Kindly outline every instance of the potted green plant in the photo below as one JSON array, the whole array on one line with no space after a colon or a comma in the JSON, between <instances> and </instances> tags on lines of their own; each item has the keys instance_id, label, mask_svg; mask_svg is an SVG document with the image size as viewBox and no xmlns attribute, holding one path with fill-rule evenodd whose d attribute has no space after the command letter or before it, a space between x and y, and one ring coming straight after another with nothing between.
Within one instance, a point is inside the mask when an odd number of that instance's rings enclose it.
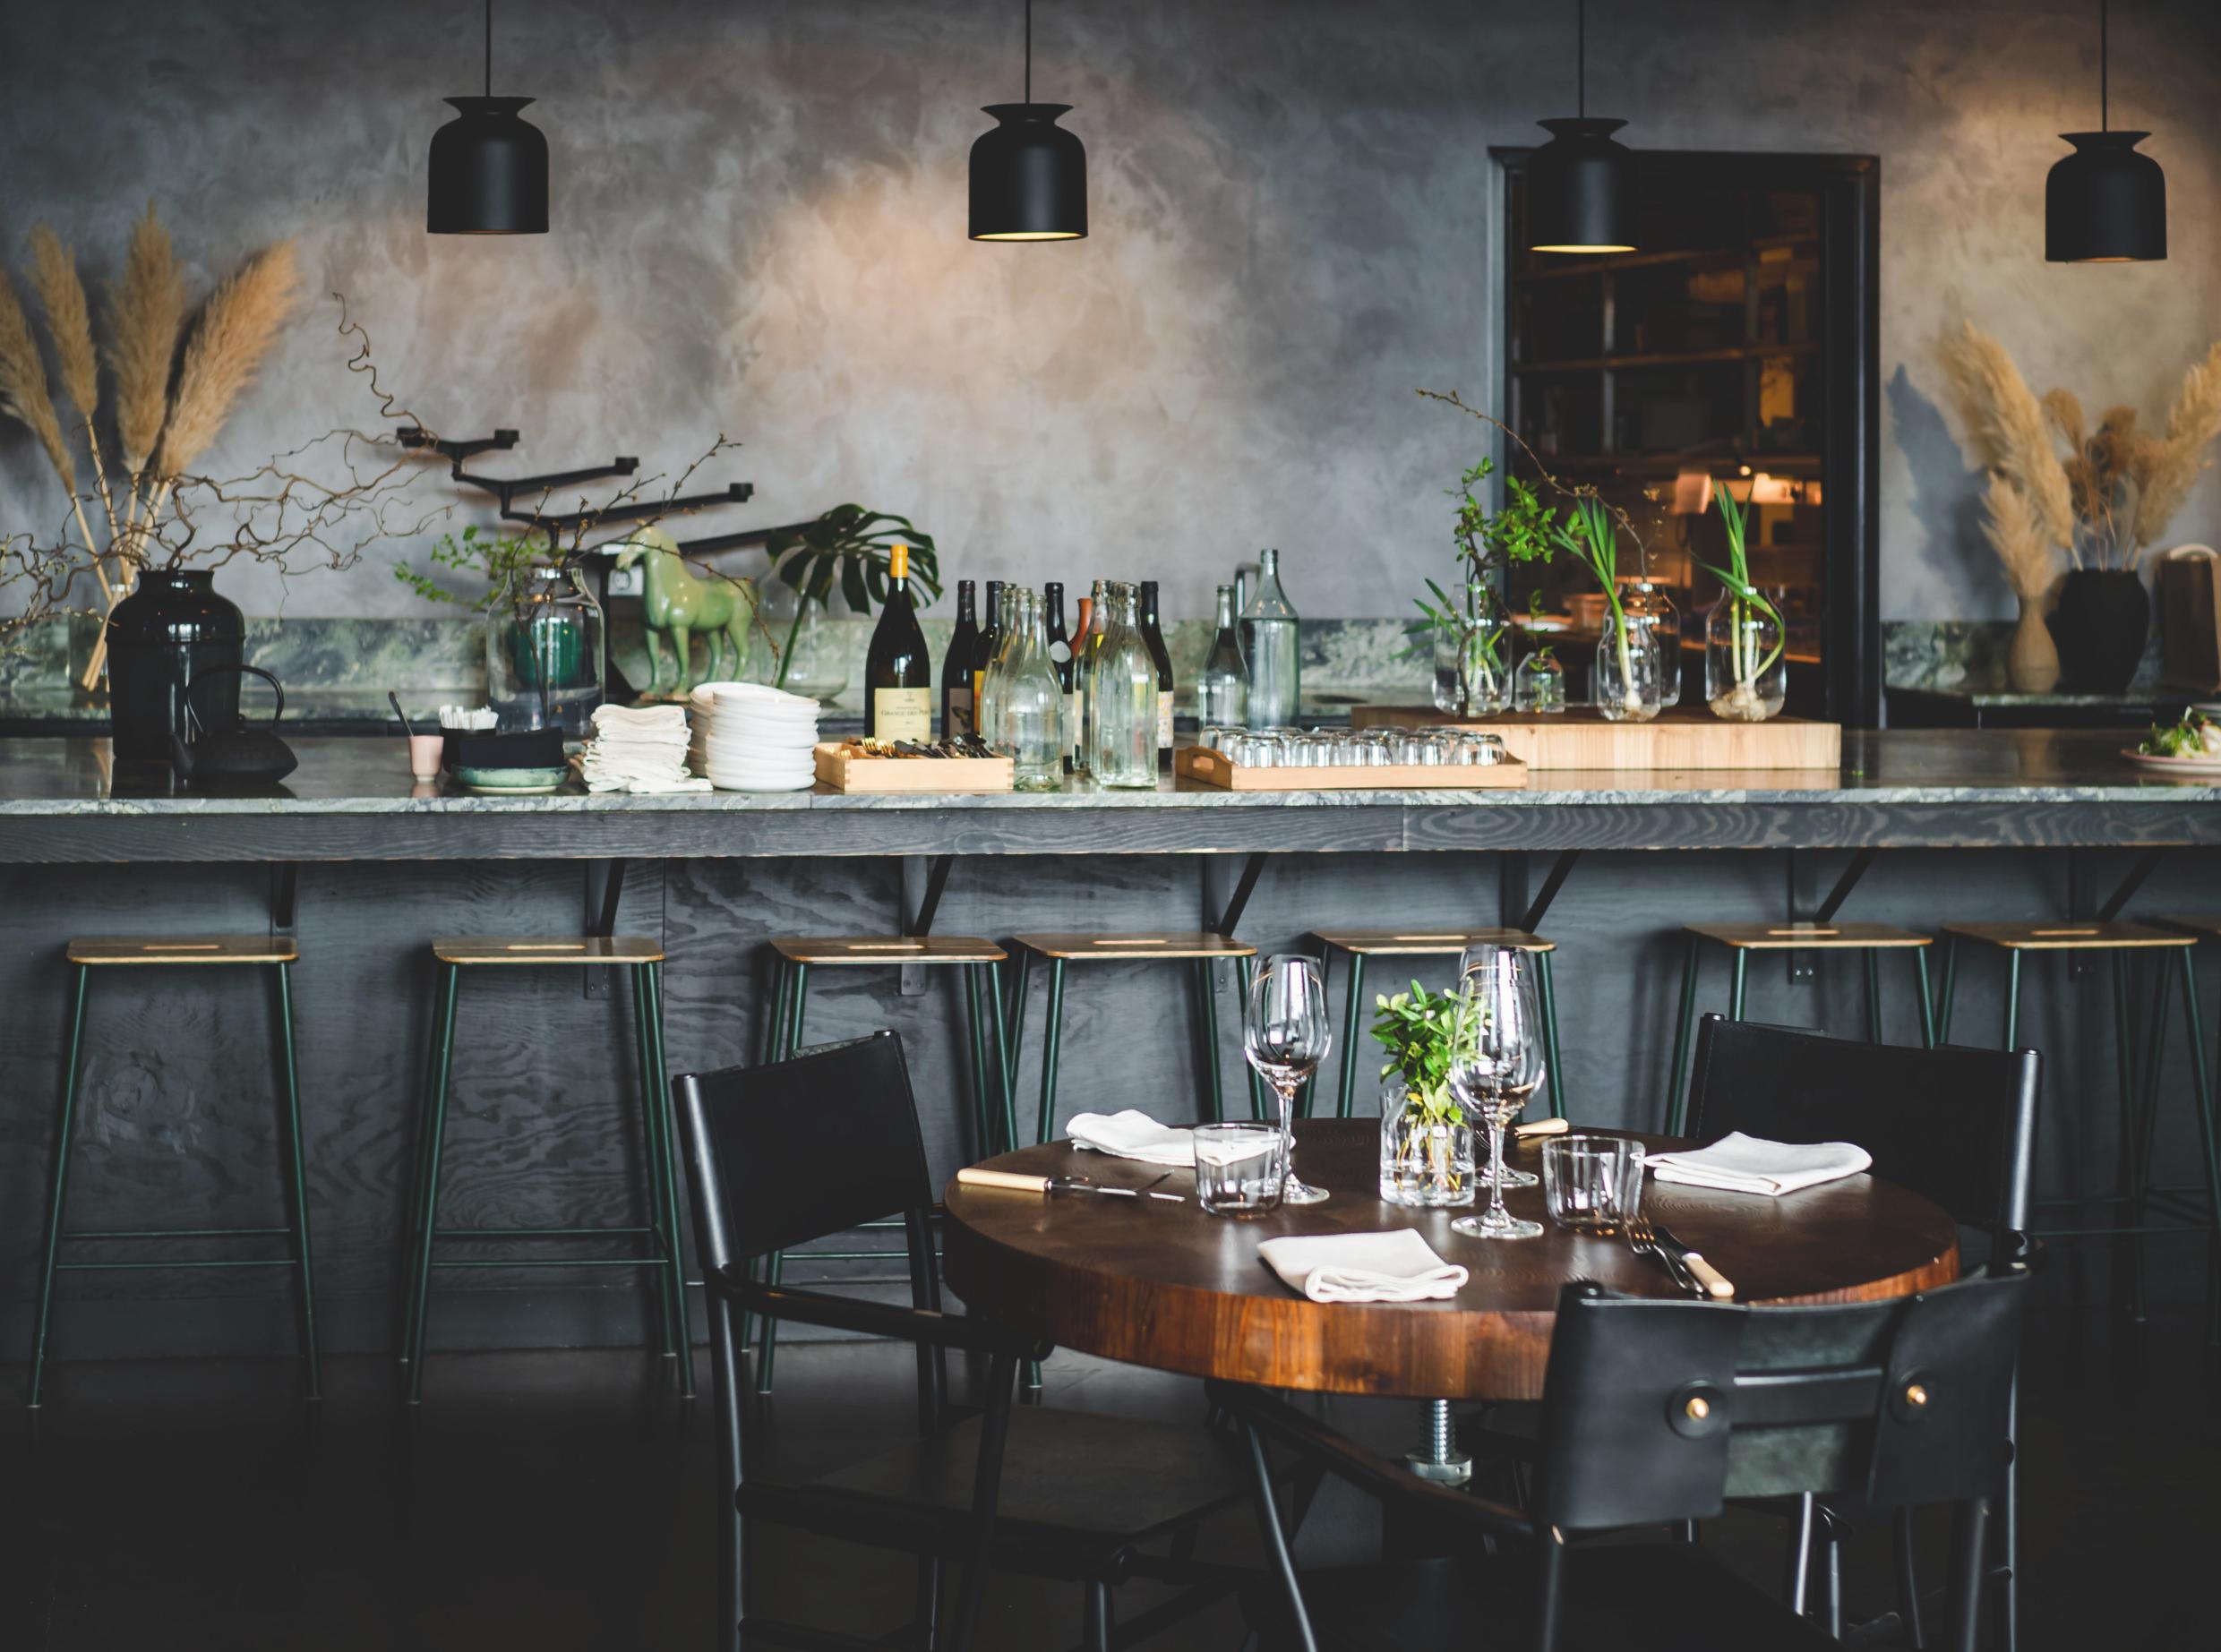
<instances>
[{"instance_id":1,"label":"potted green plant","mask_svg":"<svg viewBox=\"0 0 2221 1652\"><path fill-rule=\"evenodd\" d=\"M1751 582L1745 549L1746 511L1721 484L1713 488L1728 544L1729 565L1726 569L1699 562L1723 587L1723 594L1712 608L1706 623L1706 697L1713 715L1728 721L1764 722L1781 711L1787 694L1786 629L1779 606Z\"/></svg>"},{"instance_id":2,"label":"potted green plant","mask_svg":"<svg viewBox=\"0 0 2221 1652\"><path fill-rule=\"evenodd\" d=\"M1475 496L1474 489L1496 473L1493 461L1486 458L1462 475L1451 496L1458 501L1453 535L1461 566L1461 595L1454 596L1431 578L1425 581L1434 600L1413 599L1423 618L1406 629L1411 640L1402 657L1432 656L1433 701L1437 710L1458 716L1483 716L1503 710L1511 699L1511 678L1505 646L1509 627L1500 595L1501 576L1511 563L1549 560L1552 512L1524 481L1505 478L1506 503L1492 513Z\"/></svg>"},{"instance_id":3,"label":"potted green plant","mask_svg":"<svg viewBox=\"0 0 2221 1652\"><path fill-rule=\"evenodd\" d=\"M1372 1035L1389 1053L1382 1067L1379 1195L1387 1202L1410 1206L1437 1207L1471 1205L1477 1194L1473 1128L1448 1085L1453 1054L1472 1008L1457 994L1430 994L1415 980L1407 992L1376 996Z\"/></svg>"}]
</instances>

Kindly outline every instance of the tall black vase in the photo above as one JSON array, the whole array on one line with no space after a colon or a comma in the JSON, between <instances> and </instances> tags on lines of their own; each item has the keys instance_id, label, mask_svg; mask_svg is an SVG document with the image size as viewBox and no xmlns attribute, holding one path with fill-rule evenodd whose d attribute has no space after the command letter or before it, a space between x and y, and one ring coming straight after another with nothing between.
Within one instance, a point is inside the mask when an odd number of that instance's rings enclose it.
<instances>
[{"instance_id":1,"label":"tall black vase","mask_svg":"<svg viewBox=\"0 0 2221 1652\"><path fill-rule=\"evenodd\" d=\"M116 606L109 616L107 656L114 755L119 759L169 759L172 731L182 732L184 702L190 692L193 713L203 728L229 729L236 723L241 678L235 669L193 688L195 677L216 667L244 665L244 620L239 608L213 591L210 571L149 571L141 575L136 589Z\"/></svg>"},{"instance_id":2,"label":"tall black vase","mask_svg":"<svg viewBox=\"0 0 2221 1652\"><path fill-rule=\"evenodd\" d=\"M2063 687L2088 692L2114 692L2125 689L2133 679L2147 646L2150 618L2149 599L2137 574L2131 570L2084 569L2067 573L2048 622L2058 649Z\"/></svg>"}]
</instances>

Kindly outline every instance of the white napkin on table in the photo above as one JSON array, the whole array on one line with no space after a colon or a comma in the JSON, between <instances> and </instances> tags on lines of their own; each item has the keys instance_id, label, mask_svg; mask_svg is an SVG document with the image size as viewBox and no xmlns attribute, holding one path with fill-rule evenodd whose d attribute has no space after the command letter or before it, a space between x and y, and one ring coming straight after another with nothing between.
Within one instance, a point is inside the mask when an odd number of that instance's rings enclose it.
<instances>
[{"instance_id":1,"label":"white napkin on table","mask_svg":"<svg viewBox=\"0 0 2221 1652\"><path fill-rule=\"evenodd\" d=\"M1653 1179L1718 1190L1775 1196L1861 1173L1869 1168L1872 1155L1854 1143L1786 1144L1751 1136L1737 1132L1700 1150L1649 1155L1646 1162Z\"/></svg>"},{"instance_id":2,"label":"white napkin on table","mask_svg":"<svg viewBox=\"0 0 2221 1652\"><path fill-rule=\"evenodd\" d=\"M1120 1158L1171 1167L1192 1167L1195 1161L1193 1136L1190 1130L1166 1126L1131 1108L1112 1115L1083 1114L1074 1117L1068 1124L1068 1137L1075 1146Z\"/></svg>"},{"instance_id":3,"label":"white napkin on table","mask_svg":"<svg viewBox=\"0 0 2221 1652\"><path fill-rule=\"evenodd\" d=\"M1266 1240L1259 1245L1259 1256L1282 1280L1311 1300L1321 1303L1408 1302L1451 1297L1468 1281L1468 1269L1444 1262L1417 1230L1407 1228L1382 1232L1285 1237Z\"/></svg>"}]
</instances>

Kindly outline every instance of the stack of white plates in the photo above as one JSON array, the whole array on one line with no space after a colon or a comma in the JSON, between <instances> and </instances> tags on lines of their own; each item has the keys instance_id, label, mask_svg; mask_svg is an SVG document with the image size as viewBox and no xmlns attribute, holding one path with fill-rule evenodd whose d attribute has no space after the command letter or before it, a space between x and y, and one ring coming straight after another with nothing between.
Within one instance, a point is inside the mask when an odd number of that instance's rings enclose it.
<instances>
[{"instance_id":1,"label":"stack of white plates","mask_svg":"<svg viewBox=\"0 0 2221 1652\"><path fill-rule=\"evenodd\" d=\"M762 684L725 682L699 685L692 692L690 761L693 768L720 790L794 791L809 788L815 781L813 749L818 739L819 702Z\"/></svg>"}]
</instances>

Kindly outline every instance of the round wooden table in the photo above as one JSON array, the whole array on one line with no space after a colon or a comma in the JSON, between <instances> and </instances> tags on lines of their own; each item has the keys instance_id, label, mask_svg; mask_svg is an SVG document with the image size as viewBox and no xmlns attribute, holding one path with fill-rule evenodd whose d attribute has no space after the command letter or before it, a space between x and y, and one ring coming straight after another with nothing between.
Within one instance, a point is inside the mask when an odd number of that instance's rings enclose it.
<instances>
[{"instance_id":1,"label":"round wooden table","mask_svg":"<svg viewBox=\"0 0 2221 1652\"><path fill-rule=\"evenodd\" d=\"M1546 1222L1543 1237L1518 1242L1472 1239L1452 1233L1453 1211L1408 1209L1378 1200L1376 1120L1299 1121L1297 1166L1304 1179L1331 1191L1329 1202L1246 1220L1208 1216L1195 1203L1192 1173L1174 1169L1157 1186L1187 1197L1182 1204L1073 1193L1037 1195L948 1185L944 1252L948 1280L972 1312L1059 1345L1122 1362L1265 1387L1428 1399L1514 1400L1539 1399L1559 1288L1583 1279L1633 1295L1681 1297L1659 1265L1633 1254L1623 1240L1570 1235L1547 1224L1539 1187L1506 1191L1514 1212ZM1648 1182L1642 1209L1736 1282L1739 1302L1771 1305L1876 1300L1948 1283L1959 1273L1955 1224L1943 1210L1908 1191L1864 1175L1775 1199ZM1316 1305L1287 1287L1257 1257L1258 1243L1273 1236L1408 1228L1419 1230L1440 1255L1470 1270L1469 1282L1450 1300L1416 1304ZM1163 1168L1075 1150L1062 1143L998 1156L987 1167L1139 1187L1163 1175ZM1539 1172L1539 1144L1514 1146L1511 1162ZM1671 1145L1665 1138L1636 1137L1655 1149Z\"/></svg>"}]
</instances>

